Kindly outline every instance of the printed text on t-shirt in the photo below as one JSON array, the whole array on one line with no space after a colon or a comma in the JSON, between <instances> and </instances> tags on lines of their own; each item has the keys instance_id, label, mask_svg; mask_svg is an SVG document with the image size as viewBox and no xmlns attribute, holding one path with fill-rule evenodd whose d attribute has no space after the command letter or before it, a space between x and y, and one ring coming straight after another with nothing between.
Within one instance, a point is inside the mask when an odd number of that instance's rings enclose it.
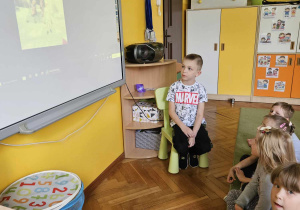
<instances>
[{"instance_id":1,"label":"printed text on t-shirt","mask_svg":"<svg viewBox=\"0 0 300 210\"><path fill-rule=\"evenodd\" d=\"M176 92L175 99L175 103L187 104L198 105L199 98L199 94L198 93L184 92Z\"/></svg>"}]
</instances>

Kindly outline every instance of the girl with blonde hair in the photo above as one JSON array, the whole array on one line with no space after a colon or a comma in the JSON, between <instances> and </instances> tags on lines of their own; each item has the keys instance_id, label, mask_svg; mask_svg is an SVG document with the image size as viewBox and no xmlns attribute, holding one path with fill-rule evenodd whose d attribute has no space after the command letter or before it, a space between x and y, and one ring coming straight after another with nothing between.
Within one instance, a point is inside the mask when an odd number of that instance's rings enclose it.
<instances>
[{"instance_id":1,"label":"girl with blonde hair","mask_svg":"<svg viewBox=\"0 0 300 210\"><path fill-rule=\"evenodd\" d=\"M249 141L251 148L251 154L259 157L258 164L254 174L251 180L244 190L235 202L235 210L245 209L266 210L271 208L271 202L270 197L272 186L270 179L270 175L272 171L278 166L292 161L296 161L294 149L293 144L290 133L292 132L292 128L285 122L280 125L279 124L279 128L274 128L278 122L276 120L284 120L279 116L265 116L262 125L258 127L256 138ZM253 203L250 202L258 195L258 201Z\"/></svg>"}]
</instances>

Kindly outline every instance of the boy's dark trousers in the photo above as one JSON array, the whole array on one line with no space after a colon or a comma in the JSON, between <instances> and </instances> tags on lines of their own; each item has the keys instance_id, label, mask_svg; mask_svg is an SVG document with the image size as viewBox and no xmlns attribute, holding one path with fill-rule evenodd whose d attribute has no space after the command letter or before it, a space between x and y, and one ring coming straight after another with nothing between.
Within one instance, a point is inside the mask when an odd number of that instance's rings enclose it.
<instances>
[{"instance_id":1,"label":"boy's dark trousers","mask_svg":"<svg viewBox=\"0 0 300 210\"><path fill-rule=\"evenodd\" d=\"M188 137L185 135L177 124L176 123L173 127L174 132L173 143L174 148L177 150L178 154L182 156L186 156L189 152L190 155L201 155L210 151L211 149L211 141L206 130L202 124L200 128L195 139L195 145L189 149L188 145L189 147ZM192 129L194 128L192 127L188 127Z\"/></svg>"}]
</instances>

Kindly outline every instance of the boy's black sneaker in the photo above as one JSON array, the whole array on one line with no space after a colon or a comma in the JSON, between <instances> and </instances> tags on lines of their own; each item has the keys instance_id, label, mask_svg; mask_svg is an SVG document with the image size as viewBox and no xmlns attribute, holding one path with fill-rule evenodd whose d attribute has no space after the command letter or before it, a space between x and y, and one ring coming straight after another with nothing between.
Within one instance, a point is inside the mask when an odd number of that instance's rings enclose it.
<instances>
[{"instance_id":1,"label":"boy's black sneaker","mask_svg":"<svg viewBox=\"0 0 300 210\"><path fill-rule=\"evenodd\" d=\"M188 162L187 158L187 154L186 156L181 156L180 154L179 159L179 168L183 170L187 168L188 164L187 162Z\"/></svg>"},{"instance_id":2,"label":"boy's black sneaker","mask_svg":"<svg viewBox=\"0 0 300 210\"><path fill-rule=\"evenodd\" d=\"M198 165L199 164L197 155L191 155L190 153L189 158L189 165L193 168L197 167Z\"/></svg>"}]
</instances>

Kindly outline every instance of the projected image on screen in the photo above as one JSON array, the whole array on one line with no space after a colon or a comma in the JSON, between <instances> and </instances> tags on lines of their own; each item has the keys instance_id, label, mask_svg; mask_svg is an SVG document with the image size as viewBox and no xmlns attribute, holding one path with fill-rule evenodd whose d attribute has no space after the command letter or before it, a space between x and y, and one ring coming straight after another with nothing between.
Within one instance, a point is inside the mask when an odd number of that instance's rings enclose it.
<instances>
[{"instance_id":1,"label":"projected image on screen","mask_svg":"<svg viewBox=\"0 0 300 210\"><path fill-rule=\"evenodd\" d=\"M21 45L22 50L29 49L45 47L67 44L67 37L63 4L63 0L14 0L15 6L20 39Z\"/></svg>"}]
</instances>

